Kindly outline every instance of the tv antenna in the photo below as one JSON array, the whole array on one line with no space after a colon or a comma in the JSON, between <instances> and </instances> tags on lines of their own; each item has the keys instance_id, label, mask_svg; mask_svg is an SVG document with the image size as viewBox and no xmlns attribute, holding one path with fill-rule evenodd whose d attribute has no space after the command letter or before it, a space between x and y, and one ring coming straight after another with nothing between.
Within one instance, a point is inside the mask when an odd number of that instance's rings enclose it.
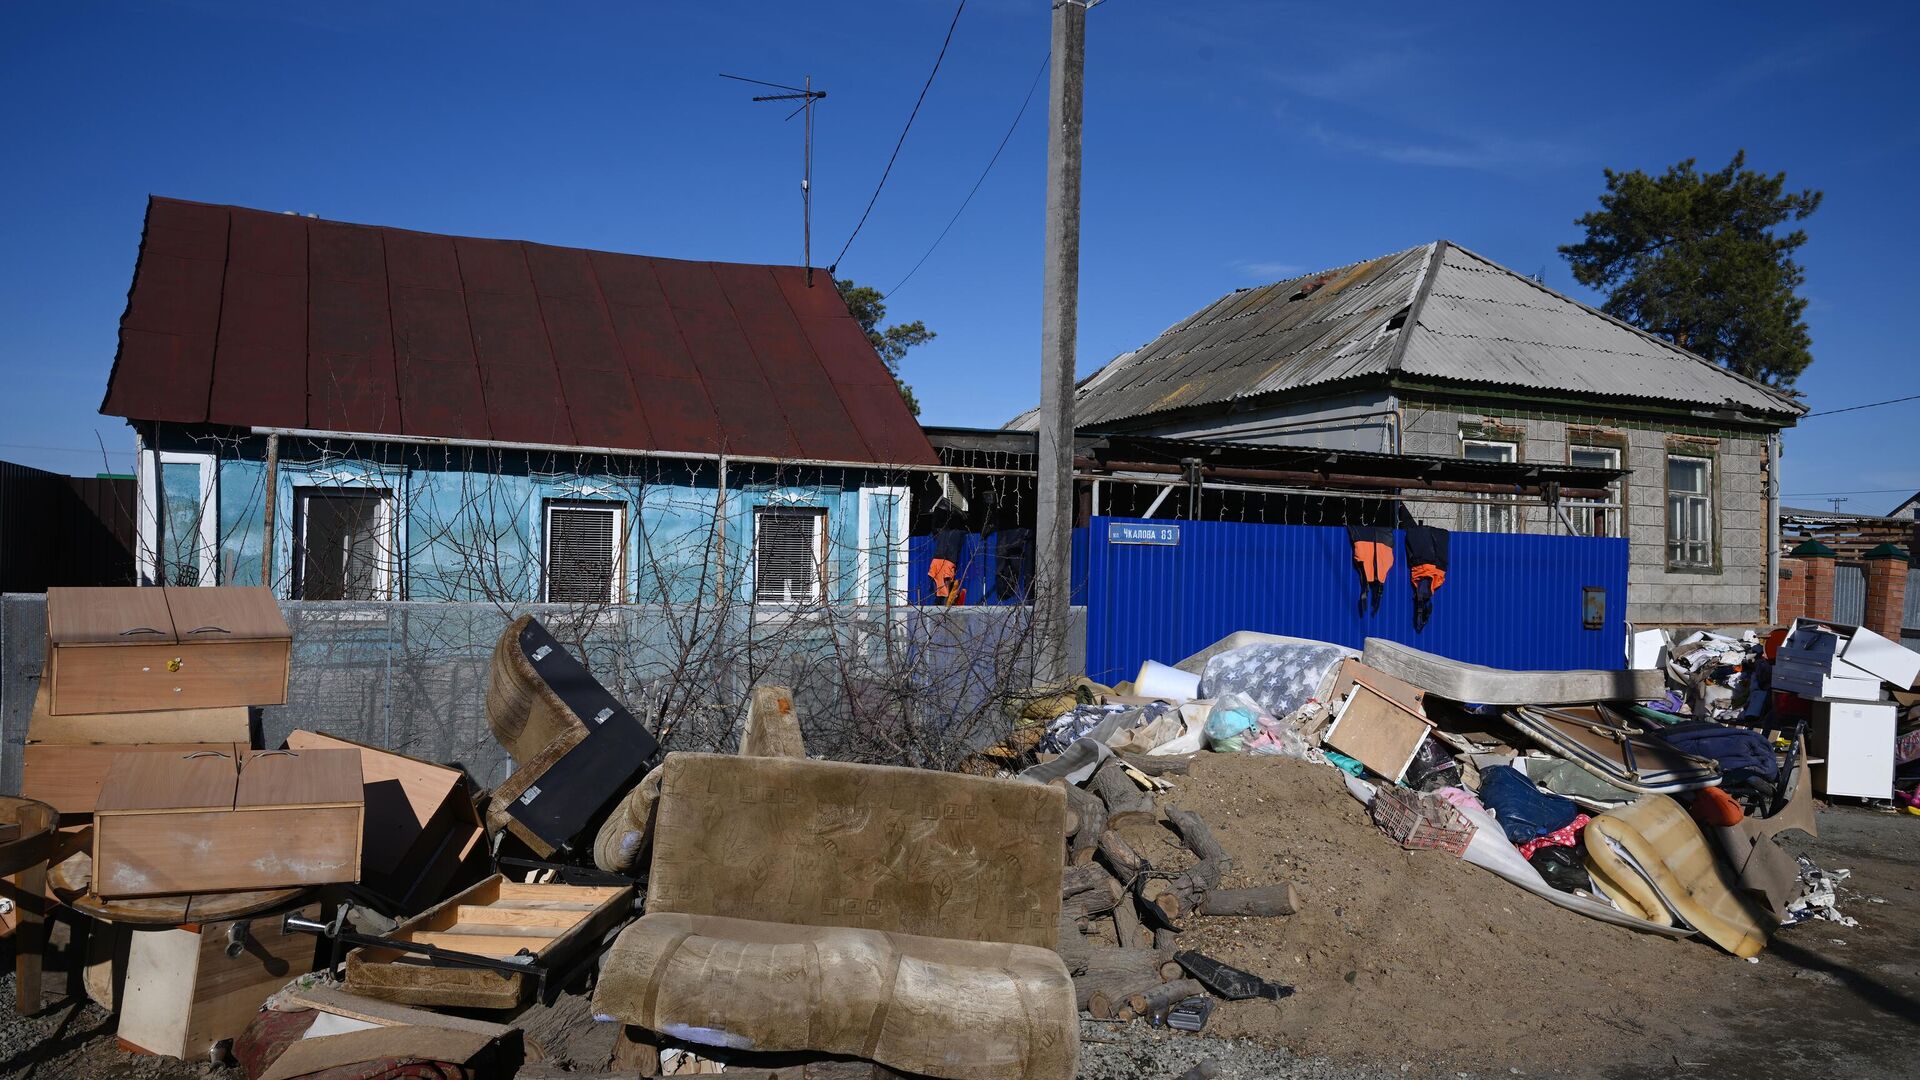
<instances>
[{"instance_id":1,"label":"tv antenna","mask_svg":"<svg viewBox=\"0 0 1920 1080\"><path fill-rule=\"evenodd\" d=\"M719 73L720 77L791 92L771 95L757 95L750 99L756 102L801 101L800 105L785 117L788 122L796 115L805 114L804 128L803 177L801 188L803 201L803 263L805 267L807 284L810 288L814 282L810 254L811 180L813 109L816 102L827 97L827 92L811 89L811 75L806 76L801 88L723 73Z\"/></svg>"},{"instance_id":2,"label":"tv antenna","mask_svg":"<svg viewBox=\"0 0 1920 1080\"><path fill-rule=\"evenodd\" d=\"M1830 497L1827 501L1831 501L1835 514L1840 513L1842 504L1851 500L1844 497Z\"/></svg>"}]
</instances>

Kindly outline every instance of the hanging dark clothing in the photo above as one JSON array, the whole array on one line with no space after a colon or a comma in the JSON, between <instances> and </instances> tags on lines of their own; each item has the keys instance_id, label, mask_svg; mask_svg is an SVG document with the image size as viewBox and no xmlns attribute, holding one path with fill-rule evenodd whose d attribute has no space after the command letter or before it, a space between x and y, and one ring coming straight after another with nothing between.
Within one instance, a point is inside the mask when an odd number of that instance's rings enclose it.
<instances>
[{"instance_id":1,"label":"hanging dark clothing","mask_svg":"<svg viewBox=\"0 0 1920 1080\"><path fill-rule=\"evenodd\" d=\"M1447 530L1431 526L1414 526L1407 529L1407 555L1410 579L1414 595L1414 630L1422 631L1433 613L1433 594L1444 584L1448 567L1450 534Z\"/></svg>"},{"instance_id":2,"label":"hanging dark clothing","mask_svg":"<svg viewBox=\"0 0 1920 1080\"><path fill-rule=\"evenodd\" d=\"M1377 613L1387 576L1394 562L1394 530L1386 527L1348 525L1347 529L1352 547L1354 563L1362 581L1358 609L1361 614Z\"/></svg>"},{"instance_id":3,"label":"hanging dark clothing","mask_svg":"<svg viewBox=\"0 0 1920 1080\"><path fill-rule=\"evenodd\" d=\"M1024 599L1034 569L1034 552L1032 540L1032 530L1024 528L1006 528L995 533L994 583L992 593L996 599L1012 602Z\"/></svg>"},{"instance_id":4,"label":"hanging dark clothing","mask_svg":"<svg viewBox=\"0 0 1920 1080\"><path fill-rule=\"evenodd\" d=\"M956 580L968 533L961 528L943 528L935 534L934 554L929 564L928 574L934 585L935 596L947 605L964 604L965 590L959 587Z\"/></svg>"}]
</instances>

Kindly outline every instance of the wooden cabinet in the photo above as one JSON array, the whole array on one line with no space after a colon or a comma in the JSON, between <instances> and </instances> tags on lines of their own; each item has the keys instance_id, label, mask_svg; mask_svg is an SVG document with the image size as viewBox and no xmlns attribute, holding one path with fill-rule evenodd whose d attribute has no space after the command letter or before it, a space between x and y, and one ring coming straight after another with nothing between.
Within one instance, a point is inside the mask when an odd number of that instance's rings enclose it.
<instances>
[{"instance_id":1,"label":"wooden cabinet","mask_svg":"<svg viewBox=\"0 0 1920 1080\"><path fill-rule=\"evenodd\" d=\"M263 588L56 588L47 593L49 712L55 716L285 704L291 635L269 591Z\"/></svg>"},{"instance_id":2,"label":"wooden cabinet","mask_svg":"<svg viewBox=\"0 0 1920 1080\"><path fill-rule=\"evenodd\" d=\"M192 1060L205 1060L215 1043L239 1036L255 1017L261 1004L295 977L313 970L319 940L312 935L282 931L283 915L275 913L245 920L203 923L180 929L131 931L129 939L125 979L120 994L119 1040L128 1049ZM300 910L308 918L320 917L318 904ZM230 953L229 946L237 941L242 947Z\"/></svg>"},{"instance_id":3,"label":"wooden cabinet","mask_svg":"<svg viewBox=\"0 0 1920 1080\"><path fill-rule=\"evenodd\" d=\"M358 881L364 800L358 751L321 749L297 751L242 751L238 756L207 752L179 755L126 753L115 758L94 808L94 891L105 899L278 888Z\"/></svg>"}]
</instances>

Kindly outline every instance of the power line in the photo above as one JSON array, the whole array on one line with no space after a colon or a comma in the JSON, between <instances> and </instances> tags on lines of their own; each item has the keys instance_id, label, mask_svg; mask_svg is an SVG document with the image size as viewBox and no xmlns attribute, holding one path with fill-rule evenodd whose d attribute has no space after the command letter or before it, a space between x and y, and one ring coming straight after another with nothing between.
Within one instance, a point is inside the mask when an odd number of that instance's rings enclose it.
<instances>
[{"instance_id":1,"label":"power line","mask_svg":"<svg viewBox=\"0 0 1920 1080\"><path fill-rule=\"evenodd\" d=\"M1838 495L1906 493L1916 491L1916 486L1909 486L1895 489L1870 489L1847 491L1837 491L1783 494L1780 498L1815 498Z\"/></svg>"},{"instance_id":2,"label":"power line","mask_svg":"<svg viewBox=\"0 0 1920 1080\"><path fill-rule=\"evenodd\" d=\"M960 0L936 59L902 131L873 194L854 229L834 262L828 267L830 275L834 273L868 218L887 179L908 134L946 54L959 19L966 5L966 0Z\"/></svg>"},{"instance_id":3,"label":"power line","mask_svg":"<svg viewBox=\"0 0 1920 1080\"><path fill-rule=\"evenodd\" d=\"M965 210L997 162L1021 121L1043 76L1046 72L1051 55L1050 49L1044 56L1016 115L986 166L947 224L922 256L899 282L884 295L890 298L909 280L934 252Z\"/></svg>"},{"instance_id":4,"label":"power line","mask_svg":"<svg viewBox=\"0 0 1920 1080\"><path fill-rule=\"evenodd\" d=\"M1837 409L1808 413L1802 419L1838 414L1920 399L1920 393L1903 397Z\"/></svg>"}]
</instances>

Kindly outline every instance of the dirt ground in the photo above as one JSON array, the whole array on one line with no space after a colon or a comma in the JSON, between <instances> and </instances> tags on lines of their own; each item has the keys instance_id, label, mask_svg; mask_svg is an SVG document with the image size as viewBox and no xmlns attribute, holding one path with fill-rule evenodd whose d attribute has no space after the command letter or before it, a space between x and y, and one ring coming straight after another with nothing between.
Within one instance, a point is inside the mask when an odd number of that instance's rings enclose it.
<instances>
[{"instance_id":1,"label":"dirt ground","mask_svg":"<svg viewBox=\"0 0 1920 1080\"><path fill-rule=\"evenodd\" d=\"M1299 914L1279 919L1204 919L1181 943L1296 988L1285 1001L1223 1003L1200 1038L1134 1025L1083 1024L1082 1080L1176 1077L1202 1055L1216 1057L1223 1077L1346 1080L1385 1077L1568 1076L1615 1080L1741 1076L1760 1080L1804 1080L1809 1076L1911 1077L1920 1064L1920 818L1844 808L1820 812L1818 840L1792 833L1787 845L1828 869L1851 868L1840 906L1860 927L1813 921L1782 931L1754 965L1703 942L1645 936L1563 911L1443 852L1404 852L1376 831L1332 770L1285 759L1203 755L1166 800L1202 813L1233 860L1229 887L1293 881L1304 900ZM56 1006L33 1018L12 1013L11 951L0 947L0 1077L238 1080L239 1071L128 1055L114 1048L112 1019L95 1006ZM547 1046L567 1046L582 1073L603 1066L612 1031L564 1003L536 1023ZM1130 829L1130 837L1156 864L1175 869L1191 859L1162 826Z\"/></svg>"},{"instance_id":2,"label":"dirt ground","mask_svg":"<svg viewBox=\"0 0 1920 1080\"><path fill-rule=\"evenodd\" d=\"M1612 1077L1687 1076L1914 1076L1920 1053L1920 818L1836 809L1820 814L1821 840L1791 835L1788 846L1828 868L1854 871L1840 908L1862 922L1857 928L1813 921L1782 931L1756 965L1731 957L1706 942L1645 935L1569 913L1442 852L1405 852L1376 831L1333 770L1283 758L1203 754L1166 800L1202 814L1234 862L1228 887L1294 881L1303 900L1301 912L1279 919L1206 919L1179 939L1182 944L1297 988L1287 1000L1226 1003L1216 1010L1207 1034L1284 1047L1297 1057L1396 1066L1439 1074L1520 1072ZM1164 826L1144 826L1129 835L1149 858L1173 868L1191 861Z\"/></svg>"}]
</instances>

